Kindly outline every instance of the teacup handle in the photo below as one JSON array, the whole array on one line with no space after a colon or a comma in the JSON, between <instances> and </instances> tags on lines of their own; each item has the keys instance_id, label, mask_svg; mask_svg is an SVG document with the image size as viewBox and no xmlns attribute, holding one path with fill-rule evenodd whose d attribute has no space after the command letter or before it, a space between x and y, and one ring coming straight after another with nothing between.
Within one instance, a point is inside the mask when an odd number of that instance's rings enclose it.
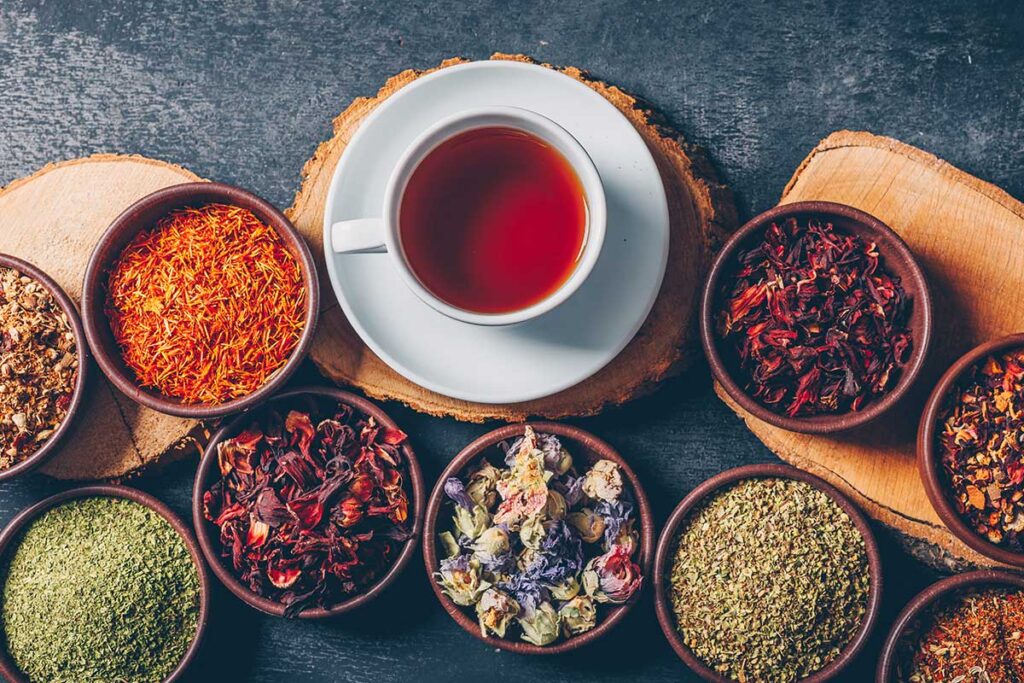
<instances>
[{"instance_id":1,"label":"teacup handle","mask_svg":"<svg viewBox=\"0 0 1024 683\"><path fill-rule=\"evenodd\" d=\"M342 221L333 223L331 227L331 248L336 253L382 253L387 251L385 244L385 226L383 220L376 218L367 218Z\"/></svg>"}]
</instances>

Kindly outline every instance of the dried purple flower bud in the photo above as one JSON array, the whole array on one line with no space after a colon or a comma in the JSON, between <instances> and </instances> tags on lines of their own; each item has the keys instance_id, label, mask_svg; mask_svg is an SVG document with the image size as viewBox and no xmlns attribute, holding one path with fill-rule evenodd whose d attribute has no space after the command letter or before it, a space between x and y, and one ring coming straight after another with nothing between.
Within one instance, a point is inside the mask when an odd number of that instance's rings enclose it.
<instances>
[{"instance_id":1,"label":"dried purple flower bud","mask_svg":"<svg viewBox=\"0 0 1024 683\"><path fill-rule=\"evenodd\" d=\"M572 526L579 534L581 539L587 543L595 543L603 537L606 527L605 519L590 508L582 508L581 510L569 513L566 517L566 522Z\"/></svg>"},{"instance_id":2,"label":"dried purple flower bud","mask_svg":"<svg viewBox=\"0 0 1024 683\"><path fill-rule=\"evenodd\" d=\"M449 477L444 484L444 491L447 496L459 506L467 510L472 510L476 504L466 492L463 482L459 479L455 477Z\"/></svg>"},{"instance_id":3,"label":"dried purple flower bud","mask_svg":"<svg viewBox=\"0 0 1024 683\"><path fill-rule=\"evenodd\" d=\"M642 576L639 567L631 561L629 553L622 546L614 546L611 551L589 561L582 575L582 585L584 592L598 602L624 603L638 590L642 582Z\"/></svg>"},{"instance_id":4,"label":"dried purple flower bud","mask_svg":"<svg viewBox=\"0 0 1024 683\"><path fill-rule=\"evenodd\" d=\"M473 544L474 558L482 561L491 561L500 556L507 554L510 549L509 537L507 531L498 525L487 529L477 537Z\"/></svg>"},{"instance_id":5,"label":"dried purple flower bud","mask_svg":"<svg viewBox=\"0 0 1024 683\"><path fill-rule=\"evenodd\" d=\"M516 601L504 592L494 588L489 588L481 596L476 605L476 611L482 635L486 638L490 632L503 639L508 625L519 613L520 608Z\"/></svg>"},{"instance_id":6,"label":"dried purple flower bud","mask_svg":"<svg viewBox=\"0 0 1024 683\"><path fill-rule=\"evenodd\" d=\"M549 644L559 637L561 622L559 614L549 602L542 602L529 616L525 615L519 618L519 623L522 629L522 639L535 645L542 646Z\"/></svg>"},{"instance_id":7,"label":"dried purple flower bud","mask_svg":"<svg viewBox=\"0 0 1024 683\"><path fill-rule=\"evenodd\" d=\"M446 559L441 561L439 571L435 573L435 578L441 586L443 592L457 605L468 606L477 602L485 590L489 588L490 584L482 579L480 563L463 555Z\"/></svg>"},{"instance_id":8,"label":"dried purple flower bud","mask_svg":"<svg viewBox=\"0 0 1024 683\"><path fill-rule=\"evenodd\" d=\"M471 540L475 540L479 536L487 529L491 526L491 517L482 506L476 505L469 509L457 505L453 519L454 527L461 535L466 537Z\"/></svg>"},{"instance_id":9,"label":"dried purple flower bud","mask_svg":"<svg viewBox=\"0 0 1024 683\"><path fill-rule=\"evenodd\" d=\"M597 622L597 612L596 605L593 599L586 595L577 595L560 607L559 612L564 633L568 637L581 634L595 627Z\"/></svg>"},{"instance_id":10,"label":"dried purple flower bud","mask_svg":"<svg viewBox=\"0 0 1024 683\"><path fill-rule=\"evenodd\" d=\"M465 488L467 494L475 503L480 505L489 511L496 504L498 496L496 486L501 476L500 471L489 463L485 462L482 466L472 473Z\"/></svg>"}]
</instances>

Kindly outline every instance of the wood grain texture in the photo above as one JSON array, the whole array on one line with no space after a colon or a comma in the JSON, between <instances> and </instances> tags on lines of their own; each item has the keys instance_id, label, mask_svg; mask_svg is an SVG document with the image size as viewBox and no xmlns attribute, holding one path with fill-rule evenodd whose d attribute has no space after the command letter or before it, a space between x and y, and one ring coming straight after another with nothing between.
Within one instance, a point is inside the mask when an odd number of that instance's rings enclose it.
<instances>
[{"instance_id":1,"label":"wood grain texture","mask_svg":"<svg viewBox=\"0 0 1024 683\"><path fill-rule=\"evenodd\" d=\"M837 436L806 436L774 428L744 412L716 385L716 391L746 422L748 427L776 454L797 466L818 474L854 497L871 516L919 543L913 548L930 562L953 566L965 563L986 566L994 563L968 548L946 529L928 501L916 467L914 438L924 402L941 373L958 357L978 343L1024 329L1024 308L1019 304L1024 285L1024 205L999 188L978 179L925 152L892 139L861 132L840 131L823 140L803 162L783 192L781 203L808 200L828 200L852 205L881 219L903 237L920 261L928 277L934 299L935 331L930 357L914 390L892 413L872 425Z\"/></svg>"},{"instance_id":2,"label":"wood grain texture","mask_svg":"<svg viewBox=\"0 0 1024 683\"><path fill-rule=\"evenodd\" d=\"M724 235L735 227L736 215L730 192L718 182L701 153L655 122L654 117L631 96L613 86L591 79L577 67L566 67L561 72L584 83L613 103L635 126L651 150L665 183L671 221L669 266L660 293L645 324L633 340L614 361L582 384L549 397L511 405L485 405L453 399L426 390L400 376L366 347L349 324L333 296L323 296L320 329L310 355L323 374L337 382L358 387L374 398L400 401L424 413L477 422L492 419L519 421L531 416L554 418L591 415L650 392L658 383L684 369L699 345L695 343L694 324L699 290L714 251ZM357 98L334 122L334 137L320 145L303 170L303 184L287 214L320 256L322 250L322 221L327 192L339 158L361 121L389 96L422 75L465 61L457 58L444 61L438 68L424 71L407 70L389 79L374 98ZM320 264L322 292L331 292L324 263ZM494 54L491 59L532 61L521 55Z\"/></svg>"}]
</instances>

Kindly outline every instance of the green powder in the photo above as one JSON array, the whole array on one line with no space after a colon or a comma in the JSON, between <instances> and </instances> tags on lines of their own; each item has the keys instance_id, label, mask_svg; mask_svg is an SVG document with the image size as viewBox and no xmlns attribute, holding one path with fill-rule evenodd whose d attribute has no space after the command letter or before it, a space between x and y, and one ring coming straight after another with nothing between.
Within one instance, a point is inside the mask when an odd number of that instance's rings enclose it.
<instances>
[{"instance_id":1,"label":"green powder","mask_svg":"<svg viewBox=\"0 0 1024 683\"><path fill-rule=\"evenodd\" d=\"M122 498L100 497L69 501L47 511L28 525L5 564L0 620L8 653L31 681L62 681L159 682L169 675L180 662L195 635L199 612L199 578L184 540L160 514L140 504Z\"/></svg>"}]
</instances>

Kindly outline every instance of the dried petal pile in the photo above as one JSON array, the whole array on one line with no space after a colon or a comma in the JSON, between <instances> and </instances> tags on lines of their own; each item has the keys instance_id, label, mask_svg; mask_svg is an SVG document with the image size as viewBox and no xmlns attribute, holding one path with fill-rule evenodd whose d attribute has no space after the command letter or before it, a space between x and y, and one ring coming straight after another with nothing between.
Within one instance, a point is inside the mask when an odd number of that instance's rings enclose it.
<instances>
[{"instance_id":1,"label":"dried petal pile","mask_svg":"<svg viewBox=\"0 0 1024 683\"><path fill-rule=\"evenodd\" d=\"M639 550L633 504L617 463L601 459L579 476L568 453L556 436L536 433L528 426L523 437L503 446L506 468L499 468L484 459L463 478L448 478L444 487L453 511L452 529L438 534L448 553L435 577L445 594L459 606L474 607L483 635L504 638L512 626L523 640L541 646L588 631L597 625L601 603L620 604L630 599L642 584L641 570L631 557Z\"/></svg>"},{"instance_id":2,"label":"dried petal pile","mask_svg":"<svg viewBox=\"0 0 1024 683\"><path fill-rule=\"evenodd\" d=\"M913 346L907 323L910 303L899 279L885 270L876 244L836 230L831 223L791 219L771 225L754 248L739 252L735 280L726 283L720 297L726 303L717 317L718 334L734 349L740 371L746 378L744 389L769 409L793 417L856 411L894 387Z\"/></svg>"},{"instance_id":3,"label":"dried petal pile","mask_svg":"<svg viewBox=\"0 0 1024 683\"><path fill-rule=\"evenodd\" d=\"M220 479L203 494L204 517L219 528L222 557L253 592L286 605L286 616L294 616L306 608L316 606L328 608L365 590L387 571L410 534L401 445L407 438L403 432L378 426L373 419L356 414L349 406L333 404L329 410L291 411L283 418L271 409L240 434L217 445Z\"/></svg>"}]
</instances>

